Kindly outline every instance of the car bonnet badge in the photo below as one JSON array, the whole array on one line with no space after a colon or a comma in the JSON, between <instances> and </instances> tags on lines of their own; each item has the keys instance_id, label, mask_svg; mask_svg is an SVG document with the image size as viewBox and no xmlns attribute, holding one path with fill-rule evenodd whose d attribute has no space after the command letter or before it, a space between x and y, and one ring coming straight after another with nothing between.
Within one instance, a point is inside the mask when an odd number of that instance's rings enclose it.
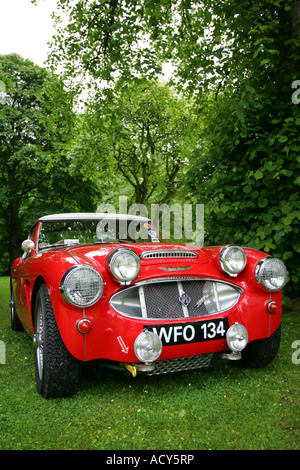
<instances>
[{"instance_id":1,"label":"car bonnet badge","mask_svg":"<svg viewBox=\"0 0 300 470\"><path fill-rule=\"evenodd\" d=\"M181 293L183 294L179 297L179 301L183 304L181 305L188 306L191 301L190 297L185 293Z\"/></svg>"}]
</instances>

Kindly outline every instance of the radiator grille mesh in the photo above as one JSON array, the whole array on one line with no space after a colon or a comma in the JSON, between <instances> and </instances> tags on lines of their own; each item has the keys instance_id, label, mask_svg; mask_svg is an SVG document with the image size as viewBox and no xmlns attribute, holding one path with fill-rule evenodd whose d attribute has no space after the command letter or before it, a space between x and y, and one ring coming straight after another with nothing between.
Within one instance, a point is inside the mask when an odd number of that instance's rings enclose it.
<instances>
[{"instance_id":1,"label":"radiator grille mesh","mask_svg":"<svg viewBox=\"0 0 300 470\"><path fill-rule=\"evenodd\" d=\"M144 286L144 293L147 312L147 318L159 318L183 318L183 310L182 305L179 299L177 283L158 283L156 284L148 285Z\"/></svg>"},{"instance_id":2,"label":"radiator grille mesh","mask_svg":"<svg viewBox=\"0 0 300 470\"><path fill-rule=\"evenodd\" d=\"M215 314L226 311L234 306L238 301L240 296L241 290L231 284L208 280L194 279L179 280L147 283L122 290L113 296L110 302L114 309L118 312L127 316L136 318L159 319L165 320L174 319L193 318Z\"/></svg>"}]
</instances>

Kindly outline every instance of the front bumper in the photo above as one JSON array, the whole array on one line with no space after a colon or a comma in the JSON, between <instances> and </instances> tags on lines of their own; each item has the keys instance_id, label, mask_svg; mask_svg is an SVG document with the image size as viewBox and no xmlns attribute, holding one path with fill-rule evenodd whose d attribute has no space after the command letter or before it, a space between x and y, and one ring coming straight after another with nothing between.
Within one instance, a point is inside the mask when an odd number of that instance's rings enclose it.
<instances>
[{"instance_id":1,"label":"front bumper","mask_svg":"<svg viewBox=\"0 0 300 470\"><path fill-rule=\"evenodd\" d=\"M202 316L156 319L130 316L119 313L111 304L111 298L116 294L115 290L100 300L97 304L87 309L72 309L62 302L61 298L57 297L58 304L54 311L60 310L60 315L56 316L62 338L67 348L73 356L82 361L101 359L118 363L135 364L141 362L137 357L134 350L134 345L137 337L145 330L153 331L161 338L163 345L162 351L157 361L178 360L182 358L192 358L229 352L229 347L226 338L226 333L233 324L237 323L245 327L248 334L248 342L268 337L278 328L281 318L281 292L276 292L271 295L255 286L240 286L240 295L236 304L228 310L209 315L203 312ZM91 326L88 333L82 333L77 329L78 321L83 318L90 320ZM268 307L272 300L278 305L278 309L270 312Z\"/></svg>"}]
</instances>

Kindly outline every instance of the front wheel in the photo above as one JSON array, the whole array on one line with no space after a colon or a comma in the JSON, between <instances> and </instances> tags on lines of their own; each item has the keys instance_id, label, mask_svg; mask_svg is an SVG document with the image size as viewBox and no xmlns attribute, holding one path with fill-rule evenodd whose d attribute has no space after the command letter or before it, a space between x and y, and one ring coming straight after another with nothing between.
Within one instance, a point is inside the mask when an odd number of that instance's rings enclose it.
<instances>
[{"instance_id":1,"label":"front wheel","mask_svg":"<svg viewBox=\"0 0 300 470\"><path fill-rule=\"evenodd\" d=\"M281 337L281 324L278 328L270 337L262 339L256 340L248 344L242 353L242 359L238 362L245 367L253 368L258 367L263 367L272 362L276 355L279 349Z\"/></svg>"},{"instance_id":2,"label":"front wheel","mask_svg":"<svg viewBox=\"0 0 300 470\"><path fill-rule=\"evenodd\" d=\"M42 284L37 294L35 305L35 334L34 338L35 344L35 362L37 391L45 398L54 398L73 395L76 392L78 383L80 362L73 357L66 348L63 342L58 329L47 288L45 284Z\"/></svg>"},{"instance_id":3,"label":"front wheel","mask_svg":"<svg viewBox=\"0 0 300 470\"><path fill-rule=\"evenodd\" d=\"M24 330L22 325L18 317L15 305L14 295L13 291L13 287L11 285L11 299L9 303L10 307L11 319L11 327L13 331L22 331Z\"/></svg>"}]
</instances>

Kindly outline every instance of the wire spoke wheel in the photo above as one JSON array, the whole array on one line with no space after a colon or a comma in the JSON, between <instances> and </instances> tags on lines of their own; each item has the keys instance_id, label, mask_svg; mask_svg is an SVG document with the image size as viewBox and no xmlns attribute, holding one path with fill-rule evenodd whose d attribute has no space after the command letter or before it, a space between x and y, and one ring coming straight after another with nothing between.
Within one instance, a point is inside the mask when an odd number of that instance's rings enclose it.
<instances>
[{"instance_id":1,"label":"wire spoke wheel","mask_svg":"<svg viewBox=\"0 0 300 470\"><path fill-rule=\"evenodd\" d=\"M37 372L40 380L42 380L43 376L43 330L43 318L41 305L39 302L38 307L36 313L36 330L35 334L36 352L36 360Z\"/></svg>"},{"instance_id":2,"label":"wire spoke wheel","mask_svg":"<svg viewBox=\"0 0 300 470\"><path fill-rule=\"evenodd\" d=\"M63 342L58 329L52 307L48 291L46 285L42 284L36 296L35 309L35 320L34 318L35 332L34 336L35 352L36 382L38 392L45 398L52 398L68 396L72 395L76 393L79 376L80 362L73 357L66 348Z\"/></svg>"}]
</instances>

